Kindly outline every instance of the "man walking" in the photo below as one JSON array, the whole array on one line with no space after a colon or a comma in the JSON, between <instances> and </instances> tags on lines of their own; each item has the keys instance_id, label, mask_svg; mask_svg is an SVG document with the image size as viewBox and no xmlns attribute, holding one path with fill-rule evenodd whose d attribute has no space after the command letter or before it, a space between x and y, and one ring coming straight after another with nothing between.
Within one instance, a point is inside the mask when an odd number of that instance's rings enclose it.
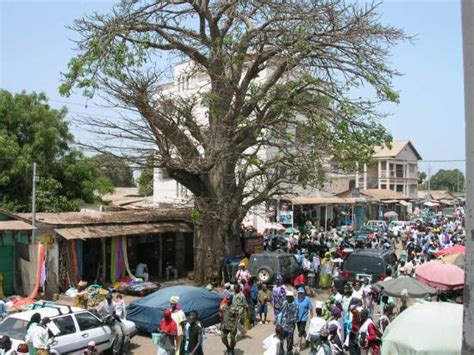
<instances>
[{"instance_id":1,"label":"man walking","mask_svg":"<svg viewBox=\"0 0 474 355\"><path fill-rule=\"evenodd\" d=\"M173 320L177 326L176 349L175 355L181 355L181 347L183 339L184 331L183 329L186 321L186 316L182 309L178 309L178 304L180 300L179 296L172 296L170 299L171 316Z\"/></svg>"},{"instance_id":2,"label":"man walking","mask_svg":"<svg viewBox=\"0 0 474 355\"><path fill-rule=\"evenodd\" d=\"M226 295L227 303L225 303L219 308L223 315L221 325L221 339L223 343L226 347L225 355L234 355L234 350L236 342L237 327L238 317L238 311L233 305L233 295Z\"/></svg>"},{"instance_id":3,"label":"man walking","mask_svg":"<svg viewBox=\"0 0 474 355\"><path fill-rule=\"evenodd\" d=\"M277 319L277 325L281 326L285 332L285 337L287 345L287 353L292 355L293 348L294 336L294 332L295 328L298 318L298 305L294 301L294 294L291 290L286 293L286 299L283 304L279 315Z\"/></svg>"},{"instance_id":4,"label":"man walking","mask_svg":"<svg viewBox=\"0 0 474 355\"><path fill-rule=\"evenodd\" d=\"M50 336L50 332L47 326L50 322L50 318L44 317L36 327L32 331L31 337L33 346L36 352L36 355L49 355L50 353L49 349L52 342L53 342L54 338Z\"/></svg>"},{"instance_id":5,"label":"man walking","mask_svg":"<svg viewBox=\"0 0 474 355\"><path fill-rule=\"evenodd\" d=\"M313 317L313 309L312 304L310 298L306 296L304 286L297 289L298 293L296 300L296 303L298 307L298 318L297 322L298 334L299 339L298 340L298 346L297 351L304 348L304 343L306 336L306 326L308 319Z\"/></svg>"}]
</instances>

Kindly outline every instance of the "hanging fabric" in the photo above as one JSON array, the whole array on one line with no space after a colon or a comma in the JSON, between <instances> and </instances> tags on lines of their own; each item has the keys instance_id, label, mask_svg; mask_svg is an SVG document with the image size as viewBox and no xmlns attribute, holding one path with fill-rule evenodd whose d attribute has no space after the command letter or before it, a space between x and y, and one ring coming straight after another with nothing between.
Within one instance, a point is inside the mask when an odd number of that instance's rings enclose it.
<instances>
[{"instance_id":1,"label":"hanging fabric","mask_svg":"<svg viewBox=\"0 0 474 355\"><path fill-rule=\"evenodd\" d=\"M112 237L111 242L111 251L110 256L111 254L110 260L111 258L110 267L111 265L110 276L111 282L114 283L116 282L116 275L115 271L116 259L116 250L115 237Z\"/></svg>"},{"instance_id":2,"label":"hanging fabric","mask_svg":"<svg viewBox=\"0 0 474 355\"><path fill-rule=\"evenodd\" d=\"M127 274L132 280L136 280L137 279L132 273L129 266L128 253L128 249L127 238L128 237L124 236L122 238L122 246L124 258L124 266Z\"/></svg>"},{"instance_id":3,"label":"hanging fabric","mask_svg":"<svg viewBox=\"0 0 474 355\"><path fill-rule=\"evenodd\" d=\"M46 249L44 244L38 243L38 257L36 275L35 283L34 288L30 296L26 298L17 299L13 301L13 306L16 307L26 305L33 303L38 294L41 280L44 269L44 263L46 259Z\"/></svg>"}]
</instances>

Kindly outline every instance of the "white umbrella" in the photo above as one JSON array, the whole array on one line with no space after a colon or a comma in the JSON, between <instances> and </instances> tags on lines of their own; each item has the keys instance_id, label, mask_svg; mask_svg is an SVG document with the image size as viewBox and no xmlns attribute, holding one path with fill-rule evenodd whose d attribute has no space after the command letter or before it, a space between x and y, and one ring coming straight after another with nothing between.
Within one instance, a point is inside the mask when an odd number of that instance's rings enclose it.
<instances>
[{"instance_id":1,"label":"white umbrella","mask_svg":"<svg viewBox=\"0 0 474 355\"><path fill-rule=\"evenodd\" d=\"M393 320L386 329L382 339L382 355L404 354L405 355L456 355L461 354L462 334L462 325L463 309L462 305L455 304L444 302L428 302L430 303L416 304L409 307Z\"/></svg>"},{"instance_id":2,"label":"white umbrella","mask_svg":"<svg viewBox=\"0 0 474 355\"><path fill-rule=\"evenodd\" d=\"M278 223L265 223L263 227L264 227L264 230L274 230L278 231L283 230L284 232L285 228L283 225L282 225Z\"/></svg>"}]
</instances>

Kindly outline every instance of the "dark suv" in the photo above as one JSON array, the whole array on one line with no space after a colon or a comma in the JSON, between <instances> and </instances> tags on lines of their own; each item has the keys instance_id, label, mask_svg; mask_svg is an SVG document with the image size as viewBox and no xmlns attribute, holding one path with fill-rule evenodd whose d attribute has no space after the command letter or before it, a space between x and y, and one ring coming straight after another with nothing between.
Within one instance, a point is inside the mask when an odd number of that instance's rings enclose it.
<instances>
[{"instance_id":1,"label":"dark suv","mask_svg":"<svg viewBox=\"0 0 474 355\"><path fill-rule=\"evenodd\" d=\"M394 250L390 249L386 250L380 249L363 249L361 250L357 250L351 253L344 262L342 270L342 277L348 281L361 280L367 277L374 283L385 278L387 269L394 271L396 267L397 259Z\"/></svg>"},{"instance_id":2,"label":"dark suv","mask_svg":"<svg viewBox=\"0 0 474 355\"><path fill-rule=\"evenodd\" d=\"M275 276L279 273L282 275L285 280L291 280L301 273L302 269L297 260L293 254L278 252L263 252L265 253L252 254L250 258L249 268L249 272L259 280L264 283L268 283L272 282Z\"/></svg>"}]
</instances>

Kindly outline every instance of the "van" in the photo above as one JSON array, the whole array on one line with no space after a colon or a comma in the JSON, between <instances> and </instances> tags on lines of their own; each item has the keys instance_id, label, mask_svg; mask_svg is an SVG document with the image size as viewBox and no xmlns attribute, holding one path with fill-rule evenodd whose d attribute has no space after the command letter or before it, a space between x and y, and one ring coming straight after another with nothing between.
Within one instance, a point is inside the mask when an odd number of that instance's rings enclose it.
<instances>
[{"instance_id":1,"label":"van","mask_svg":"<svg viewBox=\"0 0 474 355\"><path fill-rule=\"evenodd\" d=\"M377 282L385 278L389 268L393 271L395 270L397 262L397 258L393 249L386 250L382 249L369 249L357 250L349 255L343 264L341 276L347 281L363 280L364 278L368 278L373 283Z\"/></svg>"}]
</instances>

